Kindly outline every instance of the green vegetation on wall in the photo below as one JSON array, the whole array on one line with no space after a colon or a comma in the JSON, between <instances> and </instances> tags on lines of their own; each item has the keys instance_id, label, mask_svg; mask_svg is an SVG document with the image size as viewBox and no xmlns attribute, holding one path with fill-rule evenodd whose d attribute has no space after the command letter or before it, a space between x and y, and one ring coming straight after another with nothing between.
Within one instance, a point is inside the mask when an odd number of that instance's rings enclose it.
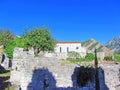
<instances>
[{"instance_id":1,"label":"green vegetation on wall","mask_svg":"<svg viewBox=\"0 0 120 90\"><path fill-rule=\"evenodd\" d=\"M67 56L68 54L68 59L73 59L80 58L80 54L79 53L74 51L72 51L68 52Z\"/></svg>"},{"instance_id":2,"label":"green vegetation on wall","mask_svg":"<svg viewBox=\"0 0 120 90\"><path fill-rule=\"evenodd\" d=\"M114 57L115 62L120 62L120 54L115 54Z\"/></svg>"},{"instance_id":3,"label":"green vegetation on wall","mask_svg":"<svg viewBox=\"0 0 120 90\"><path fill-rule=\"evenodd\" d=\"M84 57L78 58L71 58L67 57L70 59L68 59L70 63L74 63L83 62L90 62L94 60L94 55L91 53L86 53L88 54Z\"/></svg>"},{"instance_id":4,"label":"green vegetation on wall","mask_svg":"<svg viewBox=\"0 0 120 90\"><path fill-rule=\"evenodd\" d=\"M9 57L7 58L12 58L13 56L13 51L15 47L25 48L24 49L24 50L28 50L28 47L33 47L34 49L35 54L37 54L41 51L54 51L54 48L56 44L55 40L53 39L48 29L49 28L44 27L42 28L34 28L33 30L29 30L28 32L28 30L23 33L23 36L19 37L21 38L16 37L14 38L13 34L8 30L4 30L2 31L1 29L0 34L0 45L3 45L5 50L4 50L6 54Z\"/></svg>"},{"instance_id":5,"label":"green vegetation on wall","mask_svg":"<svg viewBox=\"0 0 120 90\"><path fill-rule=\"evenodd\" d=\"M5 49L5 53L6 53L8 58L12 58L13 56L13 52L15 47L25 48L23 49L26 50L28 49L28 45L29 41L25 38L14 38L14 40L13 40L7 45Z\"/></svg>"},{"instance_id":6,"label":"green vegetation on wall","mask_svg":"<svg viewBox=\"0 0 120 90\"><path fill-rule=\"evenodd\" d=\"M91 53L87 53L87 56L86 54L85 59L89 61L93 61L94 59L94 55Z\"/></svg>"},{"instance_id":7,"label":"green vegetation on wall","mask_svg":"<svg viewBox=\"0 0 120 90\"><path fill-rule=\"evenodd\" d=\"M108 60L106 61L111 60L112 60L112 56L106 56L105 55L104 60Z\"/></svg>"}]
</instances>

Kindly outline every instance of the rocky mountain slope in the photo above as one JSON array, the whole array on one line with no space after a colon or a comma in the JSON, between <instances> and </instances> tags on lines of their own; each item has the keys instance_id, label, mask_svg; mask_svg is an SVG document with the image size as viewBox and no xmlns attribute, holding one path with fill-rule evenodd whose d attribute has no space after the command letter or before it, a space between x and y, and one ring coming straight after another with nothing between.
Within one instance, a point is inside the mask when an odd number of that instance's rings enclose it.
<instances>
[{"instance_id":1,"label":"rocky mountain slope","mask_svg":"<svg viewBox=\"0 0 120 90\"><path fill-rule=\"evenodd\" d=\"M113 55L113 52L106 47L102 45L102 44L97 41L93 39L90 39L82 43L82 46L86 48L87 48L88 51L94 52L95 48L96 48L98 52L105 52L106 55Z\"/></svg>"},{"instance_id":2,"label":"rocky mountain slope","mask_svg":"<svg viewBox=\"0 0 120 90\"><path fill-rule=\"evenodd\" d=\"M109 41L106 45L106 47L113 51L114 52L120 54L120 36L119 36L117 37L116 37Z\"/></svg>"}]
</instances>

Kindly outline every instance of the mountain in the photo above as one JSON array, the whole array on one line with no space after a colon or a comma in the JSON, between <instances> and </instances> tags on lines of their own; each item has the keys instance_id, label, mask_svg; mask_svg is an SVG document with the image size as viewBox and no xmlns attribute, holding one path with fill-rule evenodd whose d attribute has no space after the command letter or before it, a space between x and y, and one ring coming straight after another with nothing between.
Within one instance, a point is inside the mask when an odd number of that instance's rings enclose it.
<instances>
[{"instance_id":1,"label":"mountain","mask_svg":"<svg viewBox=\"0 0 120 90\"><path fill-rule=\"evenodd\" d=\"M97 49L97 52L104 52L106 56L107 55L113 55L113 52L106 47L104 46L100 43L94 39L90 39L82 43L82 46L86 48L88 52L94 52L95 48Z\"/></svg>"},{"instance_id":2,"label":"mountain","mask_svg":"<svg viewBox=\"0 0 120 90\"><path fill-rule=\"evenodd\" d=\"M115 53L116 53L120 54L120 36L116 37L109 41L106 45L106 47L113 51Z\"/></svg>"}]
</instances>

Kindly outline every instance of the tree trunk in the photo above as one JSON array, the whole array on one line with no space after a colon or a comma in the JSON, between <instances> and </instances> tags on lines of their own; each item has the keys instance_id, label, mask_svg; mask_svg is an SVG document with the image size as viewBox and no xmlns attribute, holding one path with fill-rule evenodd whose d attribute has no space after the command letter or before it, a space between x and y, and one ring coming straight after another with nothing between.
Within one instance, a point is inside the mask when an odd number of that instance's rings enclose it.
<instances>
[{"instance_id":1,"label":"tree trunk","mask_svg":"<svg viewBox=\"0 0 120 90\"><path fill-rule=\"evenodd\" d=\"M98 65L97 54L97 50L95 48L95 73L96 71L95 76L95 80L96 86L96 90L100 90L99 81L99 80L98 67Z\"/></svg>"}]
</instances>

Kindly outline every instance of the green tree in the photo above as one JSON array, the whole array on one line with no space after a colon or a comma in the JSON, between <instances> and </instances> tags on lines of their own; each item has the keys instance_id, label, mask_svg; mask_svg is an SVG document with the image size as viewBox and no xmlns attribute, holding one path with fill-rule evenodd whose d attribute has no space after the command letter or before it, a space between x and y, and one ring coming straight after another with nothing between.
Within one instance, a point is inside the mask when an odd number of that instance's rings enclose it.
<instances>
[{"instance_id":1,"label":"green tree","mask_svg":"<svg viewBox=\"0 0 120 90\"><path fill-rule=\"evenodd\" d=\"M0 30L0 45L3 45L4 49L10 42L10 41L14 39L14 35L9 31L11 30Z\"/></svg>"},{"instance_id":2,"label":"green tree","mask_svg":"<svg viewBox=\"0 0 120 90\"><path fill-rule=\"evenodd\" d=\"M7 54L7 57L11 59L13 56L13 52L15 47L25 48L24 49L24 50L28 50L28 46L29 42L27 38L14 38L14 40L13 40L7 45L5 49L5 53Z\"/></svg>"},{"instance_id":3,"label":"green tree","mask_svg":"<svg viewBox=\"0 0 120 90\"><path fill-rule=\"evenodd\" d=\"M48 29L49 28L34 28L34 29L26 33L25 37L28 38L29 42L30 42L30 46L34 48L35 52L35 53L39 53L41 51L54 51L55 41L52 37Z\"/></svg>"}]
</instances>

